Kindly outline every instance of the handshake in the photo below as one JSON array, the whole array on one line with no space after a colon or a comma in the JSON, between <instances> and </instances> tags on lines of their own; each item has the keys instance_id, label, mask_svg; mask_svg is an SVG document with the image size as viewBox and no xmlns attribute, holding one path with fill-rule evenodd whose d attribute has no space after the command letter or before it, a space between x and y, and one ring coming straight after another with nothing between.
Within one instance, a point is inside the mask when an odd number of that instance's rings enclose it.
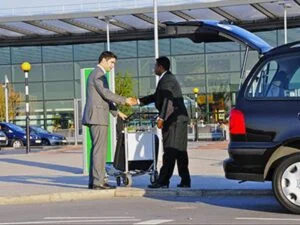
<instances>
[{"instance_id":1,"label":"handshake","mask_svg":"<svg viewBox=\"0 0 300 225\"><path fill-rule=\"evenodd\" d=\"M132 106L139 104L138 103L138 99L134 97L130 97L126 98L126 104Z\"/></svg>"}]
</instances>

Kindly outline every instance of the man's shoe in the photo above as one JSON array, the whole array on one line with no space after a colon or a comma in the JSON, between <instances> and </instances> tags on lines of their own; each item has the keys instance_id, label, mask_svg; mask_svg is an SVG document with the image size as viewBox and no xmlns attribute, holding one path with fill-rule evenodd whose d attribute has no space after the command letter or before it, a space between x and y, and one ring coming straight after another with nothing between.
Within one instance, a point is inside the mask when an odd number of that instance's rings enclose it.
<instances>
[{"instance_id":1,"label":"man's shoe","mask_svg":"<svg viewBox=\"0 0 300 225\"><path fill-rule=\"evenodd\" d=\"M169 188L169 184L162 184L158 183L155 183L148 185L148 188L153 188L151 189L160 188Z\"/></svg>"},{"instance_id":2,"label":"man's shoe","mask_svg":"<svg viewBox=\"0 0 300 225\"><path fill-rule=\"evenodd\" d=\"M88 189L93 189L93 184L89 184L88 187Z\"/></svg>"},{"instance_id":3,"label":"man's shoe","mask_svg":"<svg viewBox=\"0 0 300 225\"><path fill-rule=\"evenodd\" d=\"M189 184L183 184L181 183L176 186L179 188L191 188L191 185Z\"/></svg>"},{"instance_id":4,"label":"man's shoe","mask_svg":"<svg viewBox=\"0 0 300 225\"><path fill-rule=\"evenodd\" d=\"M117 187L107 184L106 182L105 184L99 185L93 185L92 189L95 190L103 190L114 189Z\"/></svg>"}]
</instances>

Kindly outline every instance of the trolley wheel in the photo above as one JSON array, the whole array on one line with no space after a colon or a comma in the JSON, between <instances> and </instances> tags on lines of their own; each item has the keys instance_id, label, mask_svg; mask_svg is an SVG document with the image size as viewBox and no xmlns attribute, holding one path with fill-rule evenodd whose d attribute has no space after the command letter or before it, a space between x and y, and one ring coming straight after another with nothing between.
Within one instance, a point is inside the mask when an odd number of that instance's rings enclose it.
<instances>
[{"instance_id":1,"label":"trolley wheel","mask_svg":"<svg viewBox=\"0 0 300 225\"><path fill-rule=\"evenodd\" d=\"M158 172L157 171L153 171L153 174L150 175L150 183L153 184L157 182L158 178Z\"/></svg>"},{"instance_id":2,"label":"trolley wheel","mask_svg":"<svg viewBox=\"0 0 300 225\"><path fill-rule=\"evenodd\" d=\"M121 177L119 176L117 176L116 179L117 186L120 186L121 184Z\"/></svg>"},{"instance_id":3,"label":"trolley wheel","mask_svg":"<svg viewBox=\"0 0 300 225\"><path fill-rule=\"evenodd\" d=\"M126 187L130 187L132 184L132 178L131 174L126 174L123 178L123 183Z\"/></svg>"}]
</instances>

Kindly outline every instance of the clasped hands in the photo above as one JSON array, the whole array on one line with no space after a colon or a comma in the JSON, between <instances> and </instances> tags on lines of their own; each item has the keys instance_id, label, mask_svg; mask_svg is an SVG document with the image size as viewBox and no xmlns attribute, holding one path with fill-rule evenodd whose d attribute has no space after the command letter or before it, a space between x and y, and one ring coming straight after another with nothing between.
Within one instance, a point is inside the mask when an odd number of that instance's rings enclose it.
<instances>
[{"instance_id":1,"label":"clasped hands","mask_svg":"<svg viewBox=\"0 0 300 225\"><path fill-rule=\"evenodd\" d=\"M126 99L126 104L132 106L133 106L138 104L138 102L137 98L133 97L129 97L127 98Z\"/></svg>"}]
</instances>

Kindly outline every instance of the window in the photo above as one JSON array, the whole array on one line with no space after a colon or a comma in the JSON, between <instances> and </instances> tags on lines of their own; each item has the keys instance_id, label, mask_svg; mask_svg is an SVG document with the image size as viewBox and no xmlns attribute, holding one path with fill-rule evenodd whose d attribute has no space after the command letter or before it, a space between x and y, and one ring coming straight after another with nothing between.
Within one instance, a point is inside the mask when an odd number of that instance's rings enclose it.
<instances>
[{"instance_id":1,"label":"window","mask_svg":"<svg viewBox=\"0 0 300 225\"><path fill-rule=\"evenodd\" d=\"M263 66L252 79L249 86L247 93L248 97L253 98L289 98L300 97L300 56L290 56L288 57L282 57L269 61L265 64Z\"/></svg>"},{"instance_id":2,"label":"window","mask_svg":"<svg viewBox=\"0 0 300 225\"><path fill-rule=\"evenodd\" d=\"M252 82L250 87L248 90L248 97L265 97L268 87L276 72L278 68L278 65L276 61L271 61L267 63L262 67L262 68L256 75L252 80Z\"/></svg>"}]
</instances>

